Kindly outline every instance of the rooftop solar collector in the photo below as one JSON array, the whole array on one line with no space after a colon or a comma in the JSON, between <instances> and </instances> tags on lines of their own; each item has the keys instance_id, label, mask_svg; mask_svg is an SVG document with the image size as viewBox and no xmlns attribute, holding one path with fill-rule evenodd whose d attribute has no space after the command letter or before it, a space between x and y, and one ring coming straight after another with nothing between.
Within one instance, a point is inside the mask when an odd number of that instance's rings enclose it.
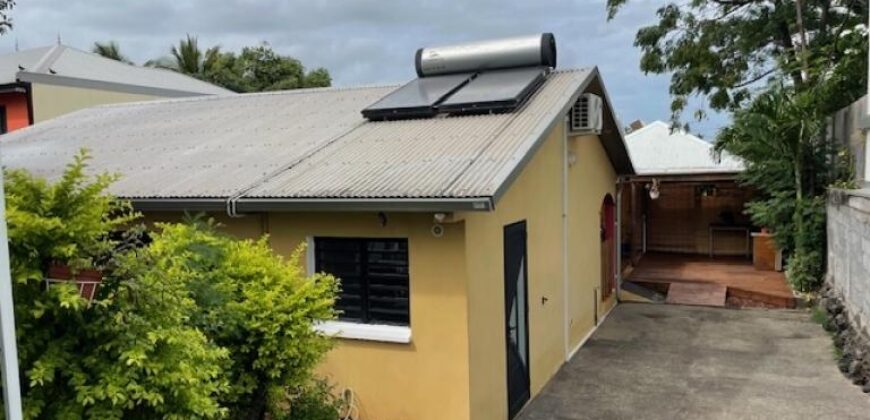
<instances>
[{"instance_id":1,"label":"rooftop solar collector","mask_svg":"<svg viewBox=\"0 0 870 420\"><path fill-rule=\"evenodd\" d=\"M430 117L438 113L435 106L451 94L459 89L472 77L469 73L457 74L422 78L415 79L399 88L375 103L362 110L362 115L366 118L373 120Z\"/></svg>"},{"instance_id":2,"label":"rooftop solar collector","mask_svg":"<svg viewBox=\"0 0 870 420\"><path fill-rule=\"evenodd\" d=\"M438 107L439 111L456 114L498 112L506 112L514 110L523 104L545 80L548 70L542 67L527 67L521 68L483 72L446 99Z\"/></svg>"}]
</instances>

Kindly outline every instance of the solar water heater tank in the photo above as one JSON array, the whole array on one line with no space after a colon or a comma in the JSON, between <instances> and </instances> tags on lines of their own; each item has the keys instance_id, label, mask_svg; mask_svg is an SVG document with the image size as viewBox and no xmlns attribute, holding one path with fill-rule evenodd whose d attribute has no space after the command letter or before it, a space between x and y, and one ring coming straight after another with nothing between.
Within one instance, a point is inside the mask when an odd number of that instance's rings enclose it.
<instances>
[{"instance_id":1,"label":"solar water heater tank","mask_svg":"<svg viewBox=\"0 0 870 420\"><path fill-rule=\"evenodd\" d=\"M552 33L543 33L534 35L508 38L438 47L422 48L417 51L415 61L416 70L419 77L423 77L510 68L538 66L556 68L556 48L555 39Z\"/></svg>"}]
</instances>

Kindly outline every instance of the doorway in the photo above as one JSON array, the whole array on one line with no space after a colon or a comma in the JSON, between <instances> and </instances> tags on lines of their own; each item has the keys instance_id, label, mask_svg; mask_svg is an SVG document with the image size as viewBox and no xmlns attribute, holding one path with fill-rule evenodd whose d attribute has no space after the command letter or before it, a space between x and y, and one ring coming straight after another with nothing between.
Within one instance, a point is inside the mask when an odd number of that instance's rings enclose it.
<instances>
[{"instance_id":1,"label":"doorway","mask_svg":"<svg viewBox=\"0 0 870 420\"><path fill-rule=\"evenodd\" d=\"M527 238L526 223L524 221L504 226L505 322L506 332L507 376L508 408L509 418L514 418L530 397L528 323Z\"/></svg>"}]
</instances>

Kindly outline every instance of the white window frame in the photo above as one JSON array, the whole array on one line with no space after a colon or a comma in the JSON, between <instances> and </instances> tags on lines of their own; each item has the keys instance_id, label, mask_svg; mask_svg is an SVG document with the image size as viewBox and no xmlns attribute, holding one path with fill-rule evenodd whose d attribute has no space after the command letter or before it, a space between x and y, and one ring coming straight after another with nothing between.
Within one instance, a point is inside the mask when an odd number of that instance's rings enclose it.
<instances>
[{"instance_id":1,"label":"white window frame","mask_svg":"<svg viewBox=\"0 0 870 420\"><path fill-rule=\"evenodd\" d=\"M411 343L411 328L408 326L402 326L382 324L368 324L345 321L333 320L329 321L324 321L314 326L316 330L326 335L344 339L406 344ZM316 265L315 256L315 243L313 234L306 237L306 271L309 276L314 274Z\"/></svg>"}]
</instances>

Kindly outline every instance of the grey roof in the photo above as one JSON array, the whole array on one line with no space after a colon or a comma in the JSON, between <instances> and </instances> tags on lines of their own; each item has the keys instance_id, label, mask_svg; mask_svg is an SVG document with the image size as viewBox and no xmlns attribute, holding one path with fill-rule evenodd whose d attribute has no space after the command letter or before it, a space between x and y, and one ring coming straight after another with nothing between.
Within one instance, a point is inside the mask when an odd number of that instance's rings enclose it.
<instances>
[{"instance_id":1,"label":"grey roof","mask_svg":"<svg viewBox=\"0 0 870 420\"><path fill-rule=\"evenodd\" d=\"M4 166L27 169L46 178L56 178L77 151L87 147L93 156L92 171L120 173L121 179L111 187L112 193L144 203L180 199L188 208L194 199L220 208L228 200L246 210L331 203L337 206L368 203L383 208L388 202L415 203L420 210L437 207L437 203L452 203L461 207L488 208L497 200L544 139L582 92L600 85L596 68L554 72L523 108L513 113L375 122L364 120L359 111L394 90L396 86L311 89L269 93L206 97L102 106L72 113L4 136L0 148ZM633 172L620 132L613 124L601 138L619 173Z\"/></svg>"},{"instance_id":2,"label":"grey roof","mask_svg":"<svg viewBox=\"0 0 870 420\"><path fill-rule=\"evenodd\" d=\"M24 81L101 88L162 96L183 96L229 94L234 93L223 88L171 70L138 66L124 63L70 47L58 44L57 45L20 51L0 56L0 84L8 84Z\"/></svg>"}]
</instances>

